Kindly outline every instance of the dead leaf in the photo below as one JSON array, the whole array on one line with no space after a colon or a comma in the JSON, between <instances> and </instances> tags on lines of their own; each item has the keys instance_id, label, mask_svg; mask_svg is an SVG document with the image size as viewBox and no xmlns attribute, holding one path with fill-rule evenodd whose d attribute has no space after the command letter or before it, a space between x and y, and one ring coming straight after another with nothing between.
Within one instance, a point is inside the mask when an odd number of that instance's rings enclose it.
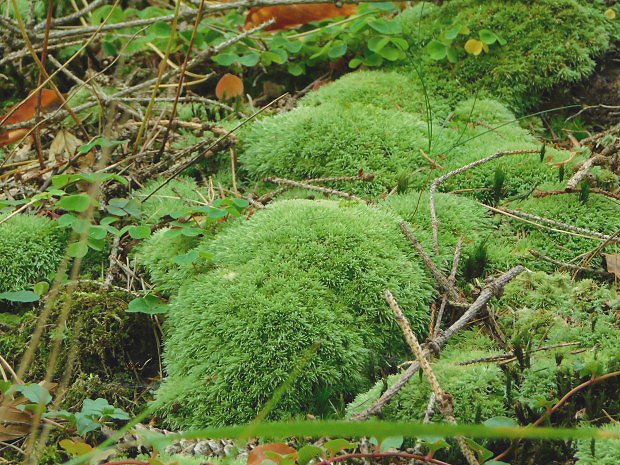
<instances>
[{"instance_id":1,"label":"dead leaf","mask_svg":"<svg viewBox=\"0 0 620 465\"><path fill-rule=\"evenodd\" d=\"M606 268L608 272L614 274L616 278L620 279L620 253L615 254L603 254L606 264Z\"/></svg>"},{"instance_id":2,"label":"dead leaf","mask_svg":"<svg viewBox=\"0 0 620 465\"><path fill-rule=\"evenodd\" d=\"M267 452L275 452L276 454L283 455L293 454L297 452L295 449L282 442L276 442L257 446L248 454L247 465L262 465L264 460L269 460L274 462L279 465L281 459L270 454L266 455Z\"/></svg>"},{"instance_id":3,"label":"dead leaf","mask_svg":"<svg viewBox=\"0 0 620 465\"><path fill-rule=\"evenodd\" d=\"M231 74L227 73L218 81L215 92L218 99L221 100L228 100L243 95L244 87L243 82L238 76Z\"/></svg>"},{"instance_id":4,"label":"dead leaf","mask_svg":"<svg viewBox=\"0 0 620 465\"><path fill-rule=\"evenodd\" d=\"M52 161L63 161L67 158L71 158L75 155L76 149L84 143L81 140L67 130L61 129L54 138L49 149L49 159Z\"/></svg>"},{"instance_id":5,"label":"dead leaf","mask_svg":"<svg viewBox=\"0 0 620 465\"><path fill-rule=\"evenodd\" d=\"M24 122L34 118L36 113L37 97L37 93L31 93L27 99L23 103L19 103L11 107L4 115L0 116L0 121L4 121L3 126ZM41 94L41 109L42 113L48 112L57 108L62 101L61 97L57 92L47 89L42 89ZM26 135L30 128L21 128L0 133L0 147L17 142Z\"/></svg>"},{"instance_id":6,"label":"dead leaf","mask_svg":"<svg viewBox=\"0 0 620 465\"><path fill-rule=\"evenodd\" d=\"M23 437L29 433L31 426L31 416L26 412L21 411L13 404L9 404L4 406L0 406L0 441L11 441Z\"/></svg>"},{"instance_id":7,"label":"dead leaf","mask_svg":"<svg viewBox=\"0 0 620 465\"><path fill-rule=\"evenodd\" d=\"M276 22L264 30L272 31L291 28L312 22L337 17L348 17L357 12L357 5L345 5L338 7L330 3L317 3L319 4L297 5L289 5L266 7L254 7L250 9L246 18L245 26L246 30L257 26L273 18Z\"/></svg>"}]
</instances>

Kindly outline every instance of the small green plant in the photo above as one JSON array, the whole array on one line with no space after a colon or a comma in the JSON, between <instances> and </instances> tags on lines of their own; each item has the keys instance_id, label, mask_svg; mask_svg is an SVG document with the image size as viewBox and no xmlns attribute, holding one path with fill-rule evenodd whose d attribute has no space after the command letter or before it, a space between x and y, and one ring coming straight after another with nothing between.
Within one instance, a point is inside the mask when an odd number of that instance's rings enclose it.
<instances>
[{"instance_id":1,"label":"small green plant","mask_svg":"<svg viewBox=\"0 0 620 465\"><path fill-rule=\"evenodd\" d=\"M474 38L470 29L467 25L456 24L441 32L437 38L430 41L427 46L427 50L431 58L438 61L446 59L452 63L457 63L459 59L463 56L463 50L467 54L478 56L483 52L487 53L491 52L489 46L496 44L503 46L507 43L501 36L488 29L481 29L478 33L478 38Z\"/></svg>"}]
</instances>

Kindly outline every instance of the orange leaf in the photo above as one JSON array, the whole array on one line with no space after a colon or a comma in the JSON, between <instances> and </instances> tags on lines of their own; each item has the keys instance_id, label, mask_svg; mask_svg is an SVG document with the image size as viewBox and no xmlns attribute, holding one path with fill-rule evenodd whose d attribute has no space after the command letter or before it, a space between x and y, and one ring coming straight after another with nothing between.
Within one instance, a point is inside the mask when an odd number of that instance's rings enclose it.
<instances>
[{"instance_id":1,"label":"orange leaf","mask_svg":"<svg viewBox=\"0 0 620 465\"><path fill-rule=\"evenodd\" d=\"M31 93L27 99L23 103L19 103L11 107L4 115L0 116L0 121L4 121L3 125L9 125L24 122L34 118L36 112L37 98L36 93ZM55 91L47 89L42 89L41 94L41 112L50 111L58 107L62 100L60 95ZM0 147L19 141L24 135L28 132L29 128L19 128L21 129L11 130L5 133L0 133ZM4 118L9 115L6 119Z\"/></svg>"},{"instance_id":2,"label":"orange leaf","mask_svg":"<svg viewBox=\"0 0 620 465\"><path fill-rule=\"evenodd\" d=\"M264 460L270 460L278 464L280 463L281 459L270 454L267 455L268 452L275 452L276 454L283 455L293 454L298 451L284 443L278 442L256 446L248 455L247 465L262 465Z\"/></svg>"},{"instance_id":3,"label":"orange leaf","mask_svg":"<svg viewBox=\"0 0 620 465\"><path fill-rule=\"evenodd\" d=\"M217 84L215 92L218 99L222 100L226 100L231 99L235 97L243 95L244 88L243 81L237 76L230 74L224 74Z\"/></svg>"},{"instance_id":4,"label":"orange leaf","mask_svg":"<svg viewBox=\"0 0 620 465\"><path fill-rule=\"evenodd\" d=\"M345 5L340 8L330 3L317 3L319 4L297 5L288 5L268 7L254 7L250 9L246 18L245 26L246 30L257 26L275 17L275 23L265 29L271 31L291 28L312 22L337 17L349 17L357 11L357 5Z\"/></svg>"}]
</instances>

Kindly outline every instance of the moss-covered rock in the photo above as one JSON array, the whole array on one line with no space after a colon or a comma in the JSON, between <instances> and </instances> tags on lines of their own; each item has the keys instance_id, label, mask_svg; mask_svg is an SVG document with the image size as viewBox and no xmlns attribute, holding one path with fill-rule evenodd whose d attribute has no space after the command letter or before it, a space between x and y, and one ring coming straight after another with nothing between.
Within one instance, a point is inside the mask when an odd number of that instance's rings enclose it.
<instances>
[{"instance_id":1,"label":"moss-covered rock","mask_svg":"<svg viewBox=\"0 0 620 465\"><path fill-rule=\"evenodd\" d=\"M50 274L55 272L63 256L66 245L66 233L57 227L51 219L28 215L16 215L0 225L0 292L24 290L39 281L49 278Z\"/></svg>"},{"instance_id":2,"label":"moss-covered rock","mask_svg":"<svg viewBox=\"0 0 620 465\"><path fill-rule=\"evenodd\" d=\"M148 377L158 374L158 349L153 324L146 315L126 312L127 304L133 297L123 292L113 291L102 293L90 288L82 288L70 295L63 293L55 302L26 379L35 382L42 380L45 376L58 318L64 306L69 304L69 315L61 344L59 357L53 377L58 382L68 370L73 371L63 405L66 408L79 408L85 398L106 397L110 403L132 410L135 406L132 399L144 391ZM0 317L0 352L12 366L18 366L21 358L26 351L37 323L38 316L33 310L9 319Z\"/></svg>"},{"instance_id":3,"label":"moss-covered rock","mask_svg":"<svg viewBox=\"0 0 620 465\"><path fill-rule=\"evenodd\" d=\"M166 421L172 426L183 428L244 422L253 419L282 385L285 391L268 418L287 418L302 414L334 415L340 405L368 387L375 377L375 367L384 365L388 358L403 355L404 344L383 297L383 291L389 287L406 310L415 331L421 333L428 324L427 305L433 290L400 231L394 216L358 204L297 200L278 202L255 214L251 220L227 229L215 240L204 240L198 249L212 253L214 268L185 282L171 302L166 331L165 360L168 375L157 397L163 403Z\"/></svg>"},{"instance_id":4,"label":"moss-covered rock","mask_svg":"<svg viewBox=\"0 0 620 465\"><path fill-rule=\"evenodd\" d=\"M418 71L410 70L411 75L422 74L431 92L454 102L477 94L490 95L506 103L512 108L521 112L537 103L544 92L556 86L580 81L594 70L594 58L607 50L614 36L616 25L604 16L605 7L575 0L541 0L533 3L525 0L507 2L499 0L453 0L438 7L426 1L403 11L399 18L404 34L410 42L413 56L419 58ZM426 47L429 42L457 25L469 27L471 33L457 38L459 56L456 63L433 61ZM489 30L507 40L505 45L492 44L488 53L477 56L467 55L462 45L468 37L478 39L478 33L484 29Z\"/></svg>"}]
</instances>

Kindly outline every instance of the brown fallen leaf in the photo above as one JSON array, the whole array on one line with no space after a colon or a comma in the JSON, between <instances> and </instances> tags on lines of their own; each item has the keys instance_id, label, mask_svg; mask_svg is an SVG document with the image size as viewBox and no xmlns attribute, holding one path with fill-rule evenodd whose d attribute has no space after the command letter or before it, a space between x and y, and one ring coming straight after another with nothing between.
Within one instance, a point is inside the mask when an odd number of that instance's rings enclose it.
<instances>
[{"instance_id":1,"label":"brown fallen leaf","mask_svg":"<svg viewBox=\"0 0 620 465\"><path fill-rule=\"evenodd\" d=\"M298 451L284 443L278 442L256 446L248 455L247 465L262 465L264 460L269 460L274 462L279 465L282 460L278 457L271 454L265 454L270 452L282 455L294 454Z\"/></svg>"},{"instance_id":2,"label":"brown fallen leaf","mask_svg":"<svg viewBox=\"0 0 620 465\"><path fill-rule=\"evenodd\" d=\"M9 404L4 406L0 406L0 441L11 441L22 437L26 435L30 432L32 418L31 415L18 409L14 404Z\"/></svg>"},{"instance_id":3,"label":"brown fallen leaf","mask_svg":"<svg viewBox=\"0 0 620 465\"><path fill-rule=\"evenodd\" d=\"M273 31L291 28L312 22L337 17L347 17L352 15L357 12L357 5L345 5L338 7L330 3L317 3L319 4L297 5L288 5L265 7L254 7L250 9L246 18L245 26L246 30L257 26L273 18L276 22L264 30Z\"/></svg>"},{"instance_id":4,"label":"brown fallen leaf","mask_svg":"<svg viewBox=\"0 0 620 465\"><path fill-rule=\"evenodd\" d=\"M215 92L218 99L221 100L227 100L232 99L238 96L242 96L244 89L243 81L237 76L232 74L228 73L221 77L216 86Z\"/></svg>"},{"instance_id":5,"label":"brown fallen leaf","mask_svg":"<svg viewBox=\"0 0 620 465\"><path fill-rule=\"evenodd\" d=\"M15 124L27 121L35 117L36 111L37 97L36 93L31 93L27 99L23 103L12 106L4 115L0 116L0 122L4 121L0 126L0 147L17 142L27 134L30 128L23 128L2 132L1 131L2 126ZM61 96L57 92L47 89L42 89L41 94L41 112L43 113L52 111L60 106L62 100Z\"/></svg>"},{"instance_id":6,"label":"brown fallen leaf","mask_svg":"<svg viewBox=\"0 0 620 465\"><path fill-rule=\"evenodd\" d=\"M71 158L75 155L77 148L83 144L81 140L67 130L61 129L54 138L49 149L49 159L53 161L62 161L67 158Z\"/></svg>"},{"instance_id":7,"label":"brown fallen leaf","mask_svg":"<svg viewBox=\"0 0 620 465\"><path fill-rule=\"evenodd\" d=\"M616 278L620 279L620 253L615 254L603 254L604 258L605 258L606 268L608 272L614 274Z\"/></svg>"}]
</instances>

